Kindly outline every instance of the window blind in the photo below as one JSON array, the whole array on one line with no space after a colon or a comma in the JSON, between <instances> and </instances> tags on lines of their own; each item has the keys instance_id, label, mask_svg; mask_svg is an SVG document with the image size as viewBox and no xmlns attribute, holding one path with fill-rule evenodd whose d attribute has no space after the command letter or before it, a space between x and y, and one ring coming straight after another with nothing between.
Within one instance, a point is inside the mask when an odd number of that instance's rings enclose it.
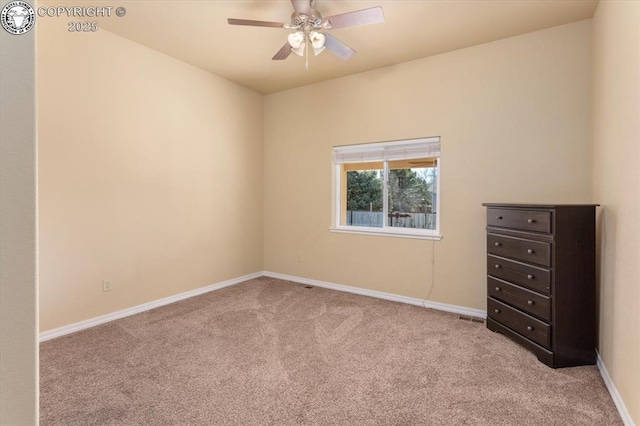
<instances>
[{"instance_id":1,"label":"window blind","mask_svg":"<svg viewBox=\"0 0 640 426\"><path fill-rule=\"evenodd\" d=\"M416 158L440 157L440 137L426 138L380 143L340 146L333 148L334 158L334 163L339 164L357 162L368 162L383 161L404 160Z\"/></svg>"}]
</instances>

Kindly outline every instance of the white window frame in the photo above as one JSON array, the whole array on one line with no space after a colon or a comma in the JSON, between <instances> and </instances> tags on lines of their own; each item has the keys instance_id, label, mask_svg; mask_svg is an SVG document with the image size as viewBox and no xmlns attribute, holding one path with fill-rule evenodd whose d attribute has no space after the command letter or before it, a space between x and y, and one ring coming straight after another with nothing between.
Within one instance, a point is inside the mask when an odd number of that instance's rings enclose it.
<instances>
[{"instance_id":1,"label":"white window frame","mask_svg":"<svg viewBox=\"0 0 640 426\"><path fill-rule=\"evenodd\" d=\"M440 187L441 178L440 171L441 162L440 149L440 137L429 137L425 138L334 147L333 182L333 208L331 232L422 239L440 240L442 236L440 232L440 218L441 214ZM341 203L342 195L342 163L383 162L383 173L387 181L389 177L388 161L420 158L436 157L437 180L436 185L436 229L428 229L393 227L387 225L387 220L383 220L383 227L375 227L349 226L340 224L342 209ZM383 218L388 217L388 181L383 183Z\"/></svg>"}]
</instances>

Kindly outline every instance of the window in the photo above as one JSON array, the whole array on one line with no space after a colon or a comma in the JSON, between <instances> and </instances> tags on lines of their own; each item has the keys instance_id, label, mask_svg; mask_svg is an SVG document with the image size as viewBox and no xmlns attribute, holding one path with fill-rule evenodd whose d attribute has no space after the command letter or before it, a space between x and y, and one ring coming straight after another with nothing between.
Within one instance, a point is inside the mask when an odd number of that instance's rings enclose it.
<instances>
[{"instance_id":1,"label":"window","mask_svg":"<svg viewBox=\"0 0 640 426\"><path fill-rule=\"evenodd\" d=\"M335 215L333 231L402 236L416 238L439 238L439 189L440 137L380 143L334 147L335 179Z\"/></svg>"}]
</instances>

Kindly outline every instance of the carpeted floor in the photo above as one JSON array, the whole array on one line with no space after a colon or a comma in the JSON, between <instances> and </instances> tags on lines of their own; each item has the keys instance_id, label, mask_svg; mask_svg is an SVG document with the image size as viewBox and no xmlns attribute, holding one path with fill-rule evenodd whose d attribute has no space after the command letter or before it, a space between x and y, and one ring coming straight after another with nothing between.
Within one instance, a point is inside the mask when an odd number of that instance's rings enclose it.
<instances>
[{"instance_id":1,"label":"carpeted floor","mask_svg":"<svg viewBox=\"0 0 640 426\"><path fill-rule=\"evenodd\" d=\"M403 304L265 278L260 278L40 344L40 405L41 425L577 425L619 425L623 424L595 366L553 370L538 362L535 357L503 336L491 332L482 324L461 320L455 315Z\"/></svg>"}]
</instances>

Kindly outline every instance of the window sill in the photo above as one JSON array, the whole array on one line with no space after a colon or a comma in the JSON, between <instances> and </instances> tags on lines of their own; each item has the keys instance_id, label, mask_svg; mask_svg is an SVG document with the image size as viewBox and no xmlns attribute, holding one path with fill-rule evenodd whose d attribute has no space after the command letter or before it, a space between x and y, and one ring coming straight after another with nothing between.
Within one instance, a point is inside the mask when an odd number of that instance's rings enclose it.
<instances>
[{"instance_id":1,"label":"window sill","mask_svg":"<svg viewBox=\"0 0 640 426\"><path fill-rule=\"evenodd\" d=\"M387 228L384 230L376 228L369 228L355 229L352 227L344 228L346 227L332 227L328 229L332 232L337 233L355 234L386 237L405 238L413 239L434 240L441 240L443 235L435 234L429 234L417 233L409 231L391 230Z\"/></svg>"}]
</instances>

